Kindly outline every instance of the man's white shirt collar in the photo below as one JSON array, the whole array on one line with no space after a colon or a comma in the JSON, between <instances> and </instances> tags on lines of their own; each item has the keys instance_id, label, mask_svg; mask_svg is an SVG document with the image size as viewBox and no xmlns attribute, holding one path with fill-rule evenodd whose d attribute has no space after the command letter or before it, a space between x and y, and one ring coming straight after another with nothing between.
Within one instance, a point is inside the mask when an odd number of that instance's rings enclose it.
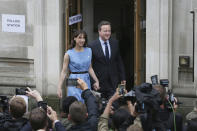
<instances>
[{"instance_id":1,"label":"man's white shirt collar","mask_svg":"<svg viewBox=\"0 0 197 131\"><path fill-rule=\"evenodd\" d=\"M101 44L103 52L104 52L104 56L105 54L105 44L104 43L106 42L102 40L99 36L99 40ZM111 57L111 48L109 42L109 40L106 41L107 43L107 44L109 52L109 57Z\"/></svg>"}]
</instances>

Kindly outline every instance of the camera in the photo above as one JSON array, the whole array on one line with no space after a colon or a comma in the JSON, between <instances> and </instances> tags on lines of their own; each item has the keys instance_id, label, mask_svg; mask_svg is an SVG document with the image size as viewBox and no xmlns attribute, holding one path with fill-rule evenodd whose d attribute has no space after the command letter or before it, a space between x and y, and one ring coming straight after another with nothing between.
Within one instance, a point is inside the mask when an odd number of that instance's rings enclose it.
<instances>
[{"instance_id":1,"label":"camera","mask_svg":"<svg viewBox=\"0 0 197 131\"><path fill-rule=\"evenodd\" d=\"M118 85L118 89L119 95L120 95L124 96L125 94L125 85L124 84L120 84Z\"/></svg>"},{"instance_id":2,"label":"camera","mask_svg":"<svg viewBox=\"0 0 197 131\"><path fill-rule=\"evenodd\" d=\"M136 98L135 91L132 90L130 91L124 95L124 97L125 101L129 101L127 100L131 101L132 105L133 104L136 102Z\"/></svg>"},{"instance_id":3,"label":"camera","mask_svg":"<svg viewBox=\"0 0 197 131\"><path fill-rule=\"evenodd\" d=\"M69 86L77 86L78 85L77 80L79 79L68 78L70 79L66 79L66 85Z\"/></svg>"},{"instance_id":4,"label":"camera","mask_svg":"<svg viewBox=\"0 0 197 131\"><path fill-rule=\"evenodd\" d=\"M103 113L108 102L108 100L104 98L101 98L99 102L99 113L102 114Z\"/></svg>"},{"instance_id":5,"label":"camera","mask_svg":"<svg viewBox=\"0 0 197 131\"><path fill-rule=\"evenodd\" d=\"M146 113L152 110L155 111L159 110L161 103L162 102L161 99L159 92L157 91L153 88L152 89L152 84L148 83L142 83L140 86L136 86L135 88L136 102L135 110L139 113Z\"/></svg>"},{"instance_id":6,"label":"camera","mask_svg":"<svg viewBox=\"0 0 197 131\"><path fill-rule=\"evenodd\" d=\"M148 83L142 83L141 86L138 87L139 90L144 93L150 93L152 90L152 84Z\"/></svg>"},{"instance_id":7,"label":"camera","mask_svg":"<svg viewBox=\"0 0 197 131\"><path fill-rule=\"evenodd\" d=\"M17 95L26 95L27 93L25 92L29 90L26 88L16 88L15 93Z\"/></svg>"},{"instance_id":8,"label":"camera","mask_svg":"<svg viewBox=\"0 0 197 131\"><path fill-rule=\"evenodd\" d=\"M167 79L160 79L160 85L162 85L164 87L168 87L169 83L169 80Z\"/></svg>"},{"instance_id":9,"label":"camera","mask_svg":"<svg viewBox=\"0 0 197 131\"><path fill-rule=\"evenodd\" d=\"M152 85L158 85L158 76L156 75L152 76L151 75L151 79Z\"/></svg>"},{"instance_id":10,"label":"camera","mask_svg":"<svg viewBox=\"0 0 197 131\"><path fill-rule=\"evenodd\" d=\"M164 100L164 104L165 108L169 110L170 111L172 111L173 107L173 105L175 102L174 95L171 90L167 88L169 85L169 80L167 79L160 79L160 85L162 85L165 89L166 87L168 91L167 92L167 97L165 101Z\"/></svg>"},{"instance_id":11,"label":"camera","mask_svg":"<svg viewBox=\"0 0 197 131\"><path fill-rule=\"evenodd\" d=\"M170 111L172 111L173 107L173 106L175 102L174 94L169 90L168 89L167 96L167 97L164 103L165 108L169 110Z\"/></svg>"}]
</instances>

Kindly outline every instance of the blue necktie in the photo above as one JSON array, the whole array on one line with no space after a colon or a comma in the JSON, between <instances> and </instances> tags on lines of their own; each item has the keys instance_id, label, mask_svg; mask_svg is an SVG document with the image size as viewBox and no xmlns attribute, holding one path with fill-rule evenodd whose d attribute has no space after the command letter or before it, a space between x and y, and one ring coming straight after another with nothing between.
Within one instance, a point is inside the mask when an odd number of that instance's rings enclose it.
<instances>
[{"instance_id":1,"label":"blue necktie","mask_svg":"<svg viewBox=\"0 0 197 131\"><path fill-rule=\"evenodd\" d=\"M105 44L105 54L106 60L109 60L109 52L107 42L103 43Z\"/></svg>"}]
</instances>

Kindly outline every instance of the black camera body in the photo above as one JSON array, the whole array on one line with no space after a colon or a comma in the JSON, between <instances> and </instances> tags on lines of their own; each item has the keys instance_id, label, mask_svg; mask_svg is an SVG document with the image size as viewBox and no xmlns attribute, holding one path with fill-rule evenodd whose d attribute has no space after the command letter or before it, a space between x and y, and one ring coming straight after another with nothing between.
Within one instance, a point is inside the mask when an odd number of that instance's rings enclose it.
<instances>
[{"instance_id":1,"label":"black camera body","mask_svg":"<svg viewBox=\"0 0 197 131\"><path fill-rule=\"evenodd\" d=\"M16 88L15 90L15 94L18 95L26 95L27 93L25 92L29 90L26 88Z\"/></svg>"},{"instance_id":2,"label":"black camera body","mask_svg":"<svg viewBox=\"0 0 197 131\"><path fill-rule=\"evenodd\" d=\"M66 85L69 86L77 86L78 85L77 81L78 79L77 79L70 78L66 79Z\"/></svg>"},{"instance_id":3,"label":"black camera body","mask_svg":"<svg viewBox=\"0 0 197 131\"><path fill-rule=\"evenodd\" d=\"M107 105L108 101L107 99L103 98L101 98L99 102L99 112L101 115L104 111Z\"/></svg>"},{"instance_id":4,"label":"black camera body","mask_svg":"<svg viewBox=\"0 0 197 131\"><path fill-rule=\"evenodd\" d=\"M169 85L169 80L167 79L160 79L160 85L162 85L164 87L168 87Z\"/></svg>"},{"instance_id":5,"label":"black camera body","mask_svg":"<svg viewBox=\"0 0 197 131\"><path fill-rule=\"evenodd\" d=\"M153 110L155 111L159 110L161 103L162 103L160 95L158 91L156 91L153 87L152 89L152 84L148 83L143 83L139 86L135 87L136 103L136 104L135 108L136 112L141 113L145 113L149 112Z\"/></svg>"},{"instance_id":6,"label":"black camera body","mask_svg":"<svg viewBox=\"0 0 197 131\"><path fill-rule=\"evenodd\" d=\"M167 89L167 95L166 93L167 96L165 101L164 102L164 107L170 111L172 111L173 110L173 106L175 102L177 103L175 104L183 104L181 102L176 102L174 97L174 95L170 89L169 88L169 80L167 79L160 79L160 85L162 85L163 89L164 87L166 91ZM153 86L154 84L155 86L154 81L155 80L158 79L153 77L156 77L157 75L154 76L151 76L151 79ZM155 83L159 83L157 82L155 82ZM153 81L152 79L153 79L154 79Z\"/></svg>"},{"instance_id":7,"label":"black camera body","mask_svg":"<svg viewBox=\"0 0 197 131\"><path fill-rule=\"evenodd\" d=\"M130 91L124 95L124 101L131 101L131 102L133 105L136 101L136 97L135 92L136 91L132 90Z\"/></svg>"}]
</instances>

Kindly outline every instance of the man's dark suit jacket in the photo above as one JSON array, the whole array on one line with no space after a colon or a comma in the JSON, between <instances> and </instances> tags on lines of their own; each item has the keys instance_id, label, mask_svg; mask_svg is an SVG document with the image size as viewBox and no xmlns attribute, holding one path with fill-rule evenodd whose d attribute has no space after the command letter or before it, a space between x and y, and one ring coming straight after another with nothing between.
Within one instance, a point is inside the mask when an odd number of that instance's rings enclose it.
<instances>
[{"instance_id":1,"label":"man's dark suit jacket","mask_svg":"<svg viewBox=\"0 0 197 131\"><path fill-rule=\"evenodd\" d=\"M112 87L110 88L116 89L117 85L119 84L121 80L126 80L125 77L124 67L123 64L119 51L118 41L113 39L110 39L109 41L111 52L111 56L109 61L106 60L101 44L99 38L97 39L88 45L92 50L92 66L94 71L96 75L99 80L99 85L100 83L101 90L105 90L105 88L108 88L107 85L112 85Z\"/></svg>"},{"instance_id":2,"label":"man's dark suit jacket","mask_svg":"<svg viewBox=\"0 0 197 131\"><path fill-rule=\"evenodd\" d=\"M88 114L88 118L86 122L79 124L74 125L67 131L97 131L98 117L99 117L98 114L99 116L98 109L98 104L96 100L96 99L92 93L89 89L83 91L81 97L82 95L82 97L85 101L85 102L87 108ZM56 131L66 131L63 125L59 122L55 123L55 125Z\"/></svg>"}]
</instances>

